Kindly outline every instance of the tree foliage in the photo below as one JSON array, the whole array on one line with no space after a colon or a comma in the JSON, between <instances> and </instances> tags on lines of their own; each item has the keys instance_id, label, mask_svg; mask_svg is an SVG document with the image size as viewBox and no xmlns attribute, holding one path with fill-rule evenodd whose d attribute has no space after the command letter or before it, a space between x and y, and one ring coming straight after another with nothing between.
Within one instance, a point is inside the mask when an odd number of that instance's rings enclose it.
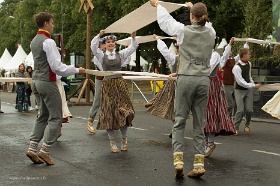
<instances>
[{"instance_id":1,"label":"tree foliage","mask_svg":"<svg viewBox=\"0 0 280 186\"><path fill-rule=\"evenodd\" d=\"M12 55L16 52L15 44L20 43L20 31L22 34L23 42L22 44L24 49L28 54L30 51L30 42L35 35L37 30L34 20L34 15L42 11L46 11L54 15L55 19L55 28L54 33L63 33L64 48L66 49L68 55L66 62L69 61L69 53L74 52L80 52L85 53L86 39L86 15L84 11L78 12L80 5L80 0L4 0L0 6L0 14L1 18L0 23L0 54L2 54L7 47ZM232 36L244 36L262 39L272 32L272 0L250 0L246 1L240 0L233 0L229 1L219 0L202 0L208 7L209 16L217 33L221 37L226 37L228 41ZM94 8L92 14L92 37L99 33L100 30L105 28L122 17L134 10L148 1L146 0L120 0L116 1L110 0L93 0ZM145 44L141 44L141 56L151 62L153 56L161 56L156 49L156 42L153 42ZM166 35L159 28L157 22L155 22L137 31L137 35L147 35L151 34ZM186 12L187 8L182 8L171 14L178 20L179 15ZM185 0L170 0L168 2L185 3ZM120 38L124 38L130 36L127 34L116 34ZM14 19L8 17L13 15ZM198 0L192 2L195 4ZM167 41L169 45L171 41Z\"/></svg>"}]
</instances>

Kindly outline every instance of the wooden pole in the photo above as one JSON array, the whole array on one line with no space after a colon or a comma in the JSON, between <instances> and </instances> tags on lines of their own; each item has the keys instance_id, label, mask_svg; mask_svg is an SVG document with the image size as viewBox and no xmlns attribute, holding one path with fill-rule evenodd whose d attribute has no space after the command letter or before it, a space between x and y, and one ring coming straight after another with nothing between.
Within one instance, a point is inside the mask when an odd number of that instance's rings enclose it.
<instances>
[{"instance_id":1,"label":"wooden pole","mask_svg":"<svg viewBox=\"0 0 280 186\"><path fill-rule=\"evenodd\" d=\"M92 15L92 11L89 7L87 14L87 31L86 48L86 69L90 69L91 53L90 44L91 46L91 29ZM86 102L90 102L90 83L87 81L88 82L86 88ZM89 80L90 78L90 74L87 73L86 75L86 79Z\"/></svg>"},{"instance_id":2,"label":"wooden pole","mask_svg":"<svg viewBox=\"0 0 280 186\"><path fill-rule=\"evenodd\" d=\"M94 7L92 3L92 0L80 0L81 4L81 5L79 8L79 13L83 8L87 15L87 29L86 48L86 69L90 69L91 57L91 51L90 47L91 43L91 29L92 15L92 11ZM86 79L82 82L80 86L76 87L78 88L67 98L69 99L80 89L81 89L77 101L73 104L80 105L91 105L90 98L90 90L92 89L93 94L95 85L94 82L92 82L90 78L90 74L86 74ZM85 103L81 103L80 100L84 92L85 90L86 92L86 101Z\"/></svg>"}]
</instances>

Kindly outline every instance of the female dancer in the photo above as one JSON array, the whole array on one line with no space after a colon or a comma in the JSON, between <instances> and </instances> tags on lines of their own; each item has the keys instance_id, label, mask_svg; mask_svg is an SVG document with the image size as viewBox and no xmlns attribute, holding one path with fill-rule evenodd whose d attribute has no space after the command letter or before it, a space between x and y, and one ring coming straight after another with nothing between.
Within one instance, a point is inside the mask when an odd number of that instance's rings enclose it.
<instances>
[{"instance_id":1,"label":"female dancer","mask_svg":"<svg viewBox=\"0 0 280 186\"><path fill-rule=\"evenodd\" d=\"M153 99L148 102L145 106L147 111L156 116L158 116L164 119L169 119L173 121L174 121L174 100L175 94L176 80L171 78L167 80L162 89L157 93ZM179 57L178 56L178 45L176 48L176 52L175 50L176 55L170 52L168 48L164 42L158 38L156 34L155 35L154 33L153 38L157 40L157 47L160 52L171 66L171 70L172 74L170 74L171 77L176 76L176 69ZM169 135L172 137L172 134ZM166 104L161 104L164 103Z\"/></svg>"},{"instance_id":2,"label":"female dancer","mask_svg":"<svg viewBox=\"0 0 280 186\"><path fill-rule=\"evenodd\" d=\"M108 76L104 77L101 90L101 104L98 124L97 125L97 130L107 130L108 135L110 140L111 152L120 152L115 142L115 137L114 130L120 130L122 135L121 150L126 152L128 148L127 141L127 127L132 125L132 121L134 117L135 112L131 101L129 95L127 84L121 75L116 75L112 76ZM118 52L115 51L116 43L115 43L117 39L116 36L110 35L104 37L106 51L104 52L99 49L99 38L106 32L102 29L99 34L92 39L91 44L91 49L98 61L97 63L101 64L104 71L121 71L122 66L127 65L127 58L136 50L138 46L136 38L136 32L131 33L132 39L131 44L129 47Z\"/></svg>"},{"instance_id":3,"label":"female dancer","mask_svg":"<svg viewBox=\"0 0 280 186\"><path fill-rule=\"evenodd\" d=\"M217 72L220 65L226 62L229 57L231 49L231 45L233 44L233 37L227 47L226 47L222 57L215 51L213 51L210 62L210 86L208 92L208 99L206 113L206 119L204 125L204 130L206 137L205 153L205 157L209 157L216 147L214 143L214 136L221 135L230 135L235 133L235 128L231 118L228 112L227 107L225 95L221 80ZM214 49L215 47L217 45L214 45Z\"/></svg>"}]
</instances>

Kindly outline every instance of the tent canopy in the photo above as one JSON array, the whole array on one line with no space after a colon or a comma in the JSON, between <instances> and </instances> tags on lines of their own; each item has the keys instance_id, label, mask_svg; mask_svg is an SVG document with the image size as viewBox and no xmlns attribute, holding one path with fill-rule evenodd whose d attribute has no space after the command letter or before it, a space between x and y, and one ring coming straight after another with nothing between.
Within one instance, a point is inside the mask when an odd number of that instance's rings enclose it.
<instances>
[{"instance_id":1,"label":"tent canopy","mask_svg":"<svg viewBox=\"0 0 280 186\"><path fill-rule=\"evenodd\" d=\"M10 71L14 72L17 71L18 68L21 63L24 63L24 61L27 56L27 55L23 49L21 45L20 44L15 54L12 58L4 67L4 68L6 71Z\"/></svg>"},{"instance_id":2,"label":"tent canopy","mask_svg":"<svg viewBox=\"0 0 280 186\"><path fill-rule=\"evenodd\" d=\"M136 66L136 62L135 64L136 58L136 52L134 52L131 56L131 60L129 64L131 66ZM149 64L148 63L145 59L140 56L140 66L144 66L145 64Z\"/></svg>"},{"instance_id":3,"label":"tent canopy","mask_svg":"<svg viewBox=\"0 0 280 186\"><path fill-rule=\"evenodd\" d=\"M8 48L6 48L0 59L0 69L4 69L4 67L12 58L12 57L7 49Z\"/></svg>"},{"instance_id":4,"label":"tent canopy","mask_svg":"<svg viewBox=\"0 0 280 186\"><path fill-rule=\"evenodd\" d=\"M31 66L34 70L34 61L33 56L31 51L27 56L25 60L25 65L27 66Z\"/></svg>"}]
</instances>

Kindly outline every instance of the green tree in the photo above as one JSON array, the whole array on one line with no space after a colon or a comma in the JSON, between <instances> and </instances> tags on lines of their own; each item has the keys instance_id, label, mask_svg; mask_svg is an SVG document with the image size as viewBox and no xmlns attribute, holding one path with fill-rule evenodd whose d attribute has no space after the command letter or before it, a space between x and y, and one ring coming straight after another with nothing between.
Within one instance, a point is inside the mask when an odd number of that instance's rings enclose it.
<instances>
[{"instance_id":1,"label":"green tree","mask_svg":"<svg viewBox=\"0 0 280 186\"><path fill-rule=\"evenodd\" d=\"M242 35L243 37L248 38L262 39L263 40L267 38L267 36L272 34L273 28L272 6L272 0L248 0L246 4L246 5L244 13L245 18L244 22L245 28L244 32ZM257 59L260 57L264 55L264 51L265 51L263 46L258 44L250 44L251 51L253 59Z\"/></svg>"}]
</instances>

